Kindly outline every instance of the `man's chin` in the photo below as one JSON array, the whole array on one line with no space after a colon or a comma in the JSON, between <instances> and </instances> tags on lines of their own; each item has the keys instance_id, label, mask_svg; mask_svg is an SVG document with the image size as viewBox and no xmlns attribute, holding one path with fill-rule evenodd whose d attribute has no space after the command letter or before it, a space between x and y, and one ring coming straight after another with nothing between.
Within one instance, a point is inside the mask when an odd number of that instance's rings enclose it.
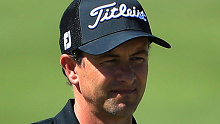
<instances>
[{"instance_id":1,"label":"man's chin","mask_svg":"<svg viewBox=\"0 0 220 124\"><path fill-rule=\"evenodd\" d=\"M118 103L119 102L113 99L109 99L105 102L104 107L105 111L113 115L118 116L120 117L133 115L133 114L135 111L137 107L137 103L133 104L135 103L122 102Z\"/></svg>"}]
</instances>

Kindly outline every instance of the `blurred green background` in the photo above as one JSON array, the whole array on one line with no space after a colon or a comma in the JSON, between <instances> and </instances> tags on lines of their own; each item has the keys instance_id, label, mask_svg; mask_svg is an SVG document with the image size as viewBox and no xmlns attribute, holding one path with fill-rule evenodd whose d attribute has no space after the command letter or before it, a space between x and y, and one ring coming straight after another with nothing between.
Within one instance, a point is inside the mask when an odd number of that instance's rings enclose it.
<instances>
[{"instance_id":1,"label":"blurred green background","mask_svg":"<svg viewBox=\"0 0 220 124\"><path fill-rule=\"evenodd\" d=\"M172 49L166 49L153 44L150 52L148 85L143 99L135 113L135 116L139 124L220 124L220 64L219 48L220 42L220 37L219 33L220 27L220 0L140 0L148 16L151 26L154 35L158 36L166 40L172 44ZM62 74L59 62L60 53L58 44L59 34L59 22L63 12L72 0L1 0L0 3L0 88L0 124L23 124L37 121L54 116L59 112L66 103L69 98L73 98L72 88L65 84L66 79Z\"/></svg>"}]
</instances>

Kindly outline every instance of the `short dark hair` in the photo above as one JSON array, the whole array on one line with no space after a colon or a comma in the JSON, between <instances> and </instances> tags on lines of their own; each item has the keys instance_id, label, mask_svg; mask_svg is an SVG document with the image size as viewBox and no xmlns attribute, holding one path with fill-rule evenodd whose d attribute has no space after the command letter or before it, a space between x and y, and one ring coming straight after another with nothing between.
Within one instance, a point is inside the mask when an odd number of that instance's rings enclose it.
<instances>
[{"instance_id":1,"label":"short dark hair","mask_svg":"<svg viewBox=\"0 0 220 124\"><path fill-rule=\"evenodd\" d=\"M71 57L76 61L78 65L80 65L82 61L82 59L84 56L83 55L83 51L82 51L78 49L75 50L71 52L73 53L70 54L70 58Z\"/></svg>"},{"instance_id":2,"label":"short dark hair","mask_svg":"<svg viewBox=\"0 0 220 124\"><path fill-rule=\"evenodd\" d=\"M74 59L77 63L79 65L81 65L82 61L82 59L84 56L83 55L83 51L82 51L78 49L77 49L73 51L69 54L70 57ZM64 69L62 67L62 70L63 74L67 77L68 81L67 83L68 85L72 85L67 76Z\"/></svg>"}]
</instances>

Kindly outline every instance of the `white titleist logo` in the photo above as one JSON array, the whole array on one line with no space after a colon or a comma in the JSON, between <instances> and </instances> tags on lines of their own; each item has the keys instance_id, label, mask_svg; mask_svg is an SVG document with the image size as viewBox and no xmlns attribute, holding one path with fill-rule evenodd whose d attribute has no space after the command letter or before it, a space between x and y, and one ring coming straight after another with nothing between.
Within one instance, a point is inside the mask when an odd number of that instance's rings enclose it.
<instances>
[{"instance_id":1,"label":"white titleist logo","mask_svg":"<svg viewBox=\"0 0 220 124\"><path fill-rule=\"evenodd\" d=\"M133 7L133 10L129 8L126 8L128 7L124 4L122 4L118 7L120 8L115 8L114 6L116 6L116 2L113 2L113 3L101 6L95 8L90 12L90 16L94 17L97 16L95 23L92 25L88 25L89 28L92 29L96 28L98 26L99 22L104 22L105 20L109 20L118 18L122 16L125 17L135 17L141 19L145 21L147 21L146 16L143 11L136 10L136 7ZM110 10L107 8L111 8L109 7L114 7ZM104 8L105 10L106 8L105 13L102 12L104 12ZM116 13L117 11L117 15ZM102 15L104 14L104 16Z\"/></svg>"}]
</instances>

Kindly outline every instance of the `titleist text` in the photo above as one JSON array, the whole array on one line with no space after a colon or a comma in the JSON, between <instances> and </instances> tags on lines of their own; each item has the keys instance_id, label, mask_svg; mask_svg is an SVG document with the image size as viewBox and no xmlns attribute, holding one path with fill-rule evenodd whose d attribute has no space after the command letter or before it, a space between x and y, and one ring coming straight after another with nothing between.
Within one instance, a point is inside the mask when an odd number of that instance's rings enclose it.
<instances>
[{"instance_id":1,"label":"titleist text","mask_svg":"<svg viewBox=\"0 0 220 124\"><path fill-rule=\"evenodd\" d=\"M112 2L114 3L108 4L94 8L90 13L90 16L95 17L96 17L96 20L94 24L92 25L88 25L89 28L92 29L96 28L100 22L104 22L104 21L118 18L123 16L124 17L133 17L141 19L145 21L147 21L146 16L142 10L140 13L140 10L136 10L136 7L133 7L133 9L127 8L128 7L124 4L120 4L119 8L114 7L115 5L116 7L116 2ZM115 8L109 9L107 8L111 8L109 7L113 7ZM104 10L105 8L105 12L104 14Z\"/></svg>"}]
</instances>

